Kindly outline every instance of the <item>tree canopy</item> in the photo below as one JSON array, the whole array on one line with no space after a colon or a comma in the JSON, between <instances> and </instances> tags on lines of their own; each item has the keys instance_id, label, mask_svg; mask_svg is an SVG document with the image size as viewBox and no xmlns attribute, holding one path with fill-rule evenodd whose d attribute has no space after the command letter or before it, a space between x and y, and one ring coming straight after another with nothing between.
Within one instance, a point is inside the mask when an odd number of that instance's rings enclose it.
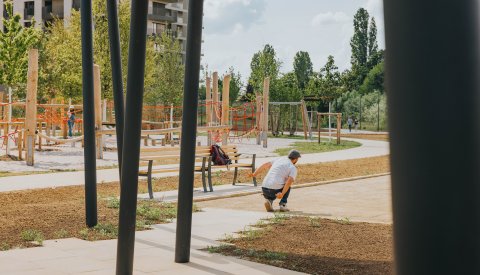
<instances>
[{"instance_id":1,"label":"tree canopy","mask_svg":"<svg viewBox=\"0 0 480 275\"><path fill-rule=\"evenodd\" d=\"M268 44L264 46L263 50L256 53L253 55L250 66L251 68L251 73L250 77L249 82L254 88L255 92L263 92L263 82L265 77L270 77L271 83L278 79L281 63L276 55L275 49L270 45Z\"/></svg>"},{"instance_id":2,"label":"tree canopy","mask_svg":"<svg viewBox=\"0 0 480 275\"><path fill-rule=\"evenodd\" d=\"M297 52L294 58L294 70L297 80L299 88L303 90L307 87L309 81L313 74L313 65L308 52L302 51L298 51L300 52Z\"/></svg>"},{"instance_id":3,"label":"tree canopy","mask_svg":"<svg viewBox=\"0 0 480 275\"><path fill-rule=\"evenodd\" d=\"M0 32L0 84L3 84L13 88L14 96L23 96L18 94L24 92L18 88L25 86L28 68L28 52L30 48L38 47L41 36L40 31L34 28L23 27L21 16L13 13L13 5L12 1L6 1L4 4L6 9L7 17L2 19L3 21L4 31ZM30 23L33 25L36 23L32 20Z\"/></svg>"}]
</instances>

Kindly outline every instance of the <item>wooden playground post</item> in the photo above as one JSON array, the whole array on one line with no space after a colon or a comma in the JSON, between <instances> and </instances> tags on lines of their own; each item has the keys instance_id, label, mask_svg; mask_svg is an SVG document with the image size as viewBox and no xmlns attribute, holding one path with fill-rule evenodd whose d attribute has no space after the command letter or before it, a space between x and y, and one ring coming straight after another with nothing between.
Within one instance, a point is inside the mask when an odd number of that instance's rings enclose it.
<instances>
[{"instance_id":1,"label":"wooden playground post","mask_svg":"<svg viewBox=\"0 0 480 275\"><path fill-rule=\"evenodd\" d=\"M262 98L261 94L257 93L256 94L256 128L258 132L257 137L257 145L261 145L261 141L262 119Z\"/></svg>"},{"instance_id":2,"label":"wooden playground post","mask_svg":"<svg viewBox=\"0 0 480 275\"><path fill-rule=\"evenodd\" d=\"M5 108L5 106L1 105L1 103L4 103L4 92L0 92L0 111L0 115L3 121L5 118L5 117L3 113Z\"/></svg>"},{"instance_id":3,"label":"wooden playground post","mask_svg":"<svg viewBox=\"0 0 480 275\"><path fill-rule=\"evenodd\" d=\"M10 86L8 89L8 100L9 104L7 110L8 108L7 129L7 134L6 132L7 137L5 139L6 145L6 154L9 155L10 155L10 140L8 136L8 134L10 131L10 126L12 122L12 90Z\"/></svg>"},{"instance_id":4,"label":"wooden playground post","mask_svg":"<svg viewBox=\"0 0 480 275\"><path fill-rule=\"evenodd\" d=\"M303 127L305 139L306 141L309 137L312 138L312 128L310 122L309 115L308 117L308 112L306 104L304 100L301 101L301 102Z\"/></svg>"},{"instance_id":5,"label":"wooden playground post","mask_svg":"<svg viewBox=\"0 0 480 275\"><path fill-rule=\"evenodd\" d=\"M212 108L213 114L212 112L213 117L212 121L216 126L218 122L218 115L217 117L218 111L219 98L218 91L218 72L214 72L213 75L213 97Z\"/></svg>"},{"instance_id":6,"label":"wooden playground post","mask_svg":"<svg viewBox=\"0 0 480 275\"><path fill-rule=\"evenodd\" d=\"M94 96L95 128L97 131L102 129L102 115L101 92L101 80L100 69L99 65L94 64ZM103 159L103 134L96 134L96 142L97 150L96 148L97 155L97 159Z\"/></svg>"},{"instance_id":7,"label":"wooden playground post","mask_svg":"<svg viewBox=\"0 0 480 275\"><path fill-rule=\"evenodd\" d=\"M222 114L221 125L228 125L230 124L229 113L229 101L230 94L229 96L230 86L231 75L227 75L225 76L224 77L223 83L222 102ZM228 143L228 134L229 136L228 130L222 134L222 145L227 145Z\"/></svg>"},{"instance_id":8,"label":"wooden playground post","mask_svg":"<svg viewBox=\"0 0 480 275\"><path fill-rule=\"evenodd\" d=\"M28 61L27 87L26 110L26 114L25 129L27 145L26 156L26 161L28 166L33 166L34 164L35 137L37 109L37 97L38 75L38 49L31 49L28 56L29 60Z\"/></svg>"},{"instance_id":9,"label":"wooden playground post","mask_svg":"<svg viewBox=\"0 0 480 275\"><path fill-rule=\"evenodd\" d=\"M211 82L211 78L207 76L206 81L206 99L205 103L206 107L206 126L211 126L212 120L212 101ZM212 133L208 132L207 142L208 146L212 146Z\"/></svg>"},{"instance_id":10,"label":"wooden playground post","mask_svg":"<svg viewBox=\"0 0 480 275\"><path fill-rule=\"evenodd\" d=\"M61 127L64 139L67 139L68 133L68 124L66 120L64 119L66 118L65 109L63 106L62 108L60 108L61 117L60 115L61 124ZM61 103L63 105L65 104L64 100L62 100ZM66 107L69 108L69 107L70 106Z\"/></svg>"},{"instance_id":11,"label":"wooden playground post","mask_svg":"<svg viewBox=\"0 0 480 275\"><path fill-rule=\"evenodd\" d=\"M263 134L263 147L267 149L268 143L267 144L268 139L268 125L269 105L269 94L270 78L268 77L264 79L263 96Z\"/></svg>"},{"instance_id":12,"label":"wooden playground post","mask_svg":"<svg viewBox=\"0 0 480 275\"><path fill-rule=\"evenodd\" d=\"M307 118L308 112L306 115L305 109L306 111L305 104L304 100L301 101L301 106L302 122L304 134L304 139L306 140L308 139L307 130Z\"/></svg>"},{"instance_id":13,"label":"wooden playground post","mask_svg":"<svg viewBox=\"0 0 480 275\"><path fill-rule=\"evenodd\" d=\"M23 131L20 130L18 133L17 147L18 149L18 156L19 160L22 160L22 153L23 147L22 149L23 139Z\"/></svg>"}]
</instances>

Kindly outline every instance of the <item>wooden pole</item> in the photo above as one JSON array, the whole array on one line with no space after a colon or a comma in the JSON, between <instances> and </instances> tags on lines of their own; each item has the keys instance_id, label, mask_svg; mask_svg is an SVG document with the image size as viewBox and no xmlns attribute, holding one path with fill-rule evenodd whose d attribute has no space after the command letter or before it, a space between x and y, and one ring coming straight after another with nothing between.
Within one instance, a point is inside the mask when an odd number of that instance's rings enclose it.
<instances>
[{"instance_id":1,"label":"wooden pole","mask_svg":"<svg viewBox=\"0 0 480 275\"><path fill-rule=\"evenodd\" d=\"M302 119L304 135L304 139L306 140L308 139L307 130L307 118L305 113L305 109L306 109L304 105L305 105L305 103L302 99L301 104L301 109Z\"/></svg>"},{"instance_id":2,"label":"wooden pole","mask_svg":"<svg viewBox=\"0 0 480 275\"><path fill-rule=\"evenodd\" d=\"M26 115L25 127L27 144L26 157L26 161L28 166L33 166L34 164L35 137L37 109L37 97L38 75L38 50L36 49L29 50L29 55L27 81Z\"/></svg>"},{"instance_id":3,"label":"wooden pole","mask_svg":"<svg viewBox=\"0 0 480 275\"><path fill-rule=\"evenodd\" d=\"M340 145L341 139L340 140L341 134L341 126L342 120L341 122L342 116L341 114L337 114L337 145Z\"/></svg>"},{"instance_id":4,"label":"wooden pole","mask_svg":"<svg viewBox=\"0 0 480 275\"><path fill-rule=\"evenodd\" d=\"M221 124L224 125L230 125L229 112L230 84L231 76L229 75L225 75L227 76L224 76L223 84L222 99L222 117ZM227 145L228 143L228 134L229 136L228 130L222 134L222 145Z\"/></svg>"},{"instance_id":5,"label":"wooden pole","mask_svg":"<svg viewBox=\"0 0 480 275\"><path fill-rule=\"evenodd\" d=\"M107 118L107 100L105 99L103 99L102 104L102 123L103 121L107 122L108 121Z\"/></svg>"},{"instance_id":6,"label":"wooden pole","mask_svg":"<svg viewBox=\"0 0 480 275\"><path fill-rule=\"evenodd\" d=\"M206 81L206 126L211 126L212 122L212 99L211 82L211 78L207 76ZM208 147L212 145L212 133L208 132L207 143Z\"/></svg>"},{"instance_id":7,"label":"wooden pole","mask_svg":"<svg viewBox=\"0 0 480 275\"><path fill-rule=\"evenodd\" d=\"M18 146L18 154L19 160L22 160L22 153L23 147L22 149L23 139L23 131L20 130L18 133L17 148Z\"/></svg>"},{"instance_id":8,"label":"wooden pole","mask_svg":"<svg viewBox=\"0 0 480 275\"><path fill-rule=\"evenodd\" d=\"M263 147L267 149L268 143L268 124L269 104L269 94L270 78L268 77L264 79L263 96Z\"/></svg>"},{"instance_id":9,"label":"wooden pole","mask_svg":"<svg viewBox=\"0 0 480 275\"><path fill-rule=\"evenodd\" d=\"M95 113L95 130L102 130L102 116L101 93L101 80L100 67L95 64L94 67L94 105ZM96 155L97 159L103 159L103 135L96 135L96 144L97 148L96 151Z\"/></svg>"},{"instance_id":10,"label":"wooden pole","mask_svg":"<svg viewBox=\"0 0 480 275\"><path fill-rule=\"evenodd\" d=\"M262 119L262 98L261 94L257 93L256 94L256 128L258 132L257 137L257 145L261 145L261 141Z\"/></svg>"},{"instance_id":11,"label":"wooden pole","mask_svg":"<svg viewBox=\"0 0 480 275\"><path fill-rule=\"evenodd\" d=\"M5 111L6 106L2 105L0 105L0 120L5 120L4 109ZM4 103L4 92L0 92L0 103Z\"/></svg>"},{"instance_id":12,"label":"wooden pole","mask_svg":"<svg viewBox=\"0 0 480 275\"><path fill-rule=\"evenodd\" d=\"M66 119L65 121L66 116L65 112L65 108L61 108L61 125L63 134L63 138L66 139L67 139L68 127ZM64 104L64 100L63 99L61 103ZM69 106L66 108L69 109Z\"/></svg>"},{"instance_id":13,"label":"wooden pole","mask_svg":"<svg viewBox=\"0 0 480 275\"><path fill-rule=\"evenodd\" d=\"M8 123L11 123L12 121L12 90L10 86L8 89L8 103L9 101L8 110L8 115L7 119ZM7 155L10 155L10 140L8 136L8 135L10 131L10 124L7 124L7 134L6 132L7 137L5 138L6 152Z\"/></svg>"},{"instance_id":14,"label":"wooden pole","mask_svg":"<svg viewBox=\"0 0 480 275\"><path fill-rule=\"evenodd\" d=\"M213 75L213 104L212 102L213 117L212 122L216 125L218 125L219 119L217 115L219 112L219 106L218 81L218 72L214 72Z\"/></svg>"}]
</instances>

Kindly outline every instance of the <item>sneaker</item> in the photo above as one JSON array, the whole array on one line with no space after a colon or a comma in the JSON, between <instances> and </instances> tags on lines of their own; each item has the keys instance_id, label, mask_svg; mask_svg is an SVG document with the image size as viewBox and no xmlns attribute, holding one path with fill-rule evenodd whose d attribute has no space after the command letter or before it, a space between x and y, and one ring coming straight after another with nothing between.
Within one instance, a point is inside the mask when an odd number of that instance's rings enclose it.
<instances>
[{"instance_id":1,"label":"sneaker","mask_svg":"<svg viewBox=\"0 0 480 275\"><path fill-rule=\"evenodd\" d=\"M291 211L287 208L286 204L282 205L281 203L280 207L280 211L283 212L288 212Z\"/></svg>"},{"instance_id":2,"label":"sneaker","mask_svg":"<svg viewBox=\"0 0 480 275\"><path fill-rule=\"evenodd\" d=\"M265 199L265 201L264 205L267 212L273 212L274 210L272 205L272 201L267 199Z\"/></svg>"}]
</instances>

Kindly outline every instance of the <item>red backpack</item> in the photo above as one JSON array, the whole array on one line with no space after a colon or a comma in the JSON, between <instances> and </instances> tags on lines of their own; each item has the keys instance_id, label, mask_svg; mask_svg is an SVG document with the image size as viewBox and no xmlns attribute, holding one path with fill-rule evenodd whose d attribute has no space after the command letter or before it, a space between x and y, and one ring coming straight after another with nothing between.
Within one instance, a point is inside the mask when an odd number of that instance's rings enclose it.
<instances>
[{"instance_id":1,"label":"red backpack","mask_svg":"<svg viewBox=\"0 0 480 275\"><path fill-rule=\"evenodd\" d=\"M214 165L218 165L222 166L227 165L227 166L231 164L232 162L227 155L220 146L216 145L212 145L210 150L211 156L212 161Z\"/></svg>"}]
</instances>

